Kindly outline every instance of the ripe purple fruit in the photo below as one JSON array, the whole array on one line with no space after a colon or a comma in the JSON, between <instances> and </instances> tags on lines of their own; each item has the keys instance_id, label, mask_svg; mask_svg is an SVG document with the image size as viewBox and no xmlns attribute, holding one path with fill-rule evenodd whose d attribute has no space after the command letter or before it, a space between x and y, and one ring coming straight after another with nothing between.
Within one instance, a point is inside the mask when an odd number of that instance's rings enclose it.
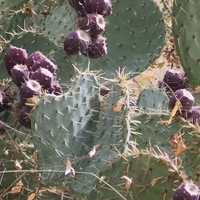
<instances>
[{"instance_id":1,"label":"ripe purple fruit","mask_svg":"<svg viewBox=\"0 0 200 200\"><path fill-rule=\"evenodd\" d=\"M8 102L9 104L9 100L5 93L6 92L0 91L0 112L1 112L5 110L9 107Z\"/></svg>"},{"instance_id":2,"label":"ripe purple fruit","mask_svg":"<svg viewBox=\"0 0 200 200\"><path fill-rule=\"evenodd\" d=\"M69 4L75 9L80 16L85 16L86 15L85 8L85 1L83 0L69 0Z\"/></svg>"},{"instance_id":3,"label":"ripe purple fruit","mask_svg":"<svg viewBox=\"0 0 200 200\"><path fill-rule=\"evenodd\" d=\"M33 109L33 107L27 106L23 106L20 111L19 114L18 118L21 125L30 129L31 127L31 116Z\"/></svg>"},{"instance_id":4,"label":"ripe purple fruit","mask_svg":"<svg viewBox=\"0 0 200 200\"><path fill-rule=\"evenodd\" d=\"M51 85L47 90L48 93L52 94L59 95L63 93L62 88L59 83L58 81L53 81Z\"/></svg>"},{"instance_id":5,"label":"ripe purple fruit","mask_svg":"<svg viewBox=\"0 0 200 200\"><path fill-rule=\"evenodd\" d=\"M184 183L183 183L178 187L174 193L173 198L173 200L197 200L199 199L200 191L198 187L192 182L186 182Z\"/></svg>"},{"instance_id":6,"label":"ripe purple fruit","mask_svg":"<svg viewBox=\"0 0 200 200\"><path fill-rule=\"evenodd\" d=\"M50 87L53 81L53 77L54 78L52 73L48 70L44 68L40 68L38 69L31 75L30 79L35 80L38 82L39 82L43 89L46 89Z\"/></svg>"},{"instance_id":7,"label":"ripe purple fruit","mask_svg":"<svg viewBox=\"0 0 200 200\"><path fill-rule=\"evenodd\" d=\"M57 66L52 62L51 61L51 60L45 57L42 57L42 58L38 60L35 62L34 63L32 66L32 72L34 72L38 69L40 68L44 68L48 70L53 74L54 74L57 68Z\"/></svg>"},{"instance_id":8,"label":"ripe purple fruit","mask_svg":"<svg viewBox=\"0 0 200 200\"><path fill-rule=\"evenodd\" d=\"M163 79L164 85L168 91L169 90L175 91L179 89L183 89L188 87L188 80L186 76L185 77L185 72L171 69L167 70L165 74Z\"/></svg>"},{"instance_id":9,"label":"ripe purple fruit","mask_svg":"<svg viewBox=\"0 0 200 200\"><path fill-rule=\"evenodd\" d=\"M107 96L108 94L108 93L112 90L106 87L101 87L100 90L100 96Z\"/></svg>"},{"instance_id":10,"label":"ripe purple fruit","mask_svg":"<svg viewBox=\"0 0 200 200\"><path fill-rule=\"evenodd\" d=\"M181 110L187 110L191 109L194 103L194 98L192 94L188 91L185 89L180 89L176 91L175 91L174 95L170 98L169 106L170 110L171 108L172 110L175 105L177 99L180 100L181 106Z\"/></svg>"},{"instance_id":11,"label":"ripe purple fruit","mask_svg":"<svg viewBox=\"0 0 200 200\"><path fill-rule=\"evenodd\" d=\"M26 100L31 97L35 96L39 96L40 98L41 94L41 86L37 81L29 79L29 80L23 83L19 91L19 94L20 100L22 103L26 103Z\"/></svg>"},{"instance_id":12,"label":"ripe purple fruit","mask_svg":"<svg viewBox=\"0 0 200 200\"><path fill-rule=\"evenodd\" d=\"M88 33L92 36L95 36L102 33L102 32L106 30L105 29L106 24L104 19L102 15L96 14L89 14L79 20L78 23L78 27L82 30L83 30Z\"/></svg>"},{"instance_id":13,"label":"ripe purple fruit","mask_svg":"<svg viewBox=\"0 0 200 200\"><path fill-rule=\"evenodd\" d=\"M70 32L68 36L66 38L64 42L64 49L68 55L73 55L81 53L85 53L88 47L90 41L90 37L89 36L85 31L81 30L77 30Z\"/></svg>"},{"instance_id":14,"label":"ripe purple fruit","mask_svg":"<svg viewBox=\"0 0 200 200\"><path fill-rule=\"evenodd\" d=\"M14 46L10 46L10 47L7 51L5 55L4 61L5 63L5 65L9 75L11 75L11 71L13 67L17 64L24 64L25 60L27 59L28 55L25 49L19 48Z\"/></svg>"},{"instance_id":15,"label":"ripe purple fruit","mask_svg":"<svg viewBox=\"0 0 200 200\"><path fill-rule=\"evenodd\" d=\"M14 83L19 87L21 87L22 83L24 83L27 79L28 81L30 73L27 66L22 64L18 64L16 65L15 65L11 71L11 76Z\"/></svg>"},{"instance_id":16,"label":"ripe purple fruit","mask_svg":"<svg viewBox=\"0 0 200 200\"><path fill-rule=\"evenodd\" d=\"M35 51L37 52L34 52L30 55L28 57L25 61L24 64L27 65L28 68L31 72L32 70L32 65L37 61L43 58L45 58L45 56L39 51Z\"/></svg>"},{"instance_id":17,"label":"ripe purple fruit","mask_svg":"<svg viewBox=\"0 0 200 200\"><path fill-rule=\"evenodd\" d=\"M112 5L110 0L85 0L85 10L87 14L94 13L95 13L105 16L103 17L110 15L112 12Z\"/></svg>"},{"instance_id":18,"label":"ripe purple fruit","mask_svg":"<svg viewBox=\"0 0 200 200\"><path fill-rule=\"evenodd\" d=\"M91 37L91 41L88 47L87 52L87 53L83 55L85 55L91 58L99 58L107 54L107 49L106 38L101 35L97 35L96 37L92 38Z\"/></svg>"},{"instance_id":19,"label":"ripe purple fruit","mask_svg":"<svg viewBox=\"0 0 200 200\"><path fill-rule=\"evenodd\" d=\"M195 124L198 123L199 125L200 121L200 106L193 106L187 113L186 119L187 118L191 123Z\"/></svg>"}]
</instances>

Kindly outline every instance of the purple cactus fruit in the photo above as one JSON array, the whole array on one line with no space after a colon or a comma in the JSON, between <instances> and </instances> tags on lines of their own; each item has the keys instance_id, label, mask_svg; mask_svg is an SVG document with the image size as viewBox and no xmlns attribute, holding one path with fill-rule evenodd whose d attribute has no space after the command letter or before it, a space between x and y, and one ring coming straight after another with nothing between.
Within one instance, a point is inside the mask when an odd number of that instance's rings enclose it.
<instances>
[{"instance_id":1,"label":"purple cactus fruit","mask_svg":"<svg viewBox=\"0 0 200 200\"><path fill-rule=\"evenodd\" d=\"M80 16L85 16L86 15L85 8L85 0L69 0L69 4L75 9Z\"/></svg>"},{"instance_id":2,"label":"purple cactus fruit","mask_svg":"<svg viewBox=\"0 0 200 200\"><path fill-rule=\"evenodd\" d=\"M181 110L187 110L191 109L194 103L194 98L192 94L188 91L185 89L180 89L176 91L175 92L170 99L169 106L170 110L171 108L172 110L175 105L177 99L180 100L181 106Z\"/></svg>"},{"instance_id":3,"label":"purple cactus fruit","mask_svg":"<svg viewBox=\"0 0 200 200\"><path fill-rule=\"evenodd\" d=\"M51 60L46 57L42 57L42 58L34 62L34 64L32 66L32 72L34 72L40 68L44 68L48 70L53 74L54 74L57 68L57 67Z\"/></svg>"},{"instance_id":4,"label":"purple cactus fruit","mask_svg":"<svg viewBox=\"0 0 200 200\"><path fill-rule=\"evenodd\" d=\"M63 93L62 88L58 81L53 81L51 85L47 90L48 93L52 94L59 95Z\"/></svg>"},{"instance_id":5,"label":"purple cactus fruit","mask_svg":"<svg viewBox=\"0 0 200 200\"><path fill-rule=\"evenodd\" d=\"M132 99L132 101L130 98L129 105L130 106L136 106L137 103L136 100Z\"/></svg>"},{"instance_id":6,"label":"purple cactus fruit","mask_svg":"<svg viewBox=\"0 0 200 200\"><path fill-rule=\"evenodd\" d=\"M23 83L19 91L19 94L20 100L22 103L26 103L26 100L31 97L35 96L39 96L40 98L41 94L41 86L37 81L29 79L29 80Z\"/></svg>"},{"instance_id":7,"label":"purple cactus fruit","mask_svg":"<svg viewBox=\"0 0 200 200\"><path fill-rule=\"evenodd\" d=\"M20 64L16 64L18 65L15 65L11 71L11 76L14 83L20 88L23 82L24 83L27 79L28 81L29 77L30 73L28 67L26 65Z\"/></svg>"},{"instance_id":8,"label":"purple cactus fruit","mask_svg":"<svg viewBox=\"0 0 200 200\"><path fill-rule=\"evenodd\" d=\"M19 48L14 46L10 46L10 47L7 51L5 55L5 56L4 60L7 71L9 75L11 75L11 71L13 67L17 64L24 64L25 60L27 59L28 55L25 49Z\"/></svg>"},{"instance_id":9,"label":"purple cactus fruit","mask_svg":"<svg viewBox=\"0 0 200 200\"><path fill-rule=\"evenodd\" d=\"M112 5L110 0L85 0L85 10L87 14L95 13L105 16L103 17L110 15L112 12Z\"/></svg>"},{"instance_id":10,"label":"purple cactus fruit","mask_svg":"<svg viewBox=\"0 0 200 200\"><path fill-rule=\"evenodd\" d=\"M9 105L9 100L5 93L6 92L0 91L0 112L1 112L7 109L9 107L8 103Z\"/></svg>"},{"instance_id":11,"label":"purple cactus fruit","mask_svg":"<svg viewBox=\"0 0 200 200\"><path fill-rule=\"evenodd\" d=\"M175 91L179 89L184 89L188 87L189 86L188 84L188 80L185 74L185 72L171 69L167 70L165 74L163 79L164 85L168 91L169 90Z\"/></svg>"},{"instance_id":12,"label":"purple cactus fruit","mask_svg":"<svg viewBox=\"0 0 200 200\"><path fill-rule=\"evenodd\" d=\"M200 106L193 106L187 113L187 118L185 119L188 119L191 123L196 124L196 123L200 124Z\"/></svg>"},{"instance_id":13,"label":"purple cactus fruit","mask_svg":"<svg viewBox=\"0 0 200 200\"><path fill-rule=\"evenodd\" d=\"M53 77L54 78L52 73L47 69L43 68L40 68L36 70L30 77L30 79L35 80L38 82L39 82L43 89L46 89L50 87L53 81Z\"/></svg>"},{"instance_id":14,"label":"purple cactus fruit","mask_svg":"<svg viewBox=\"0 0 200 200\"><path fill-rule=\"evenodd\" d=\"M25 61L24 64L27 65L28 68L31 72L32 70L32 65L37 61L43 58L45 58L45 56L39 51L35 51L37 52L34 52L30 55L28 57Z\"/></svg>"},{"instance_id":15,"label":"purple cactus fruit","mask_svg":"<svg viewBox=\"0 0 200 200\"><path fill-rule=\"evenodd\" d=\"M78 29L78 30L73 31L69 33L69 34L66 38L64 42L64 49L68 55L73 55L81 53L85 53L87 49L90 42L90 38L88 34L85 31L81 30Z\"/></svg>"},{"instance_id":16,"label":"purple cactus fruit","mask_svg":"<svg viewBox=\"0 0 200 200\"><path fill-rule=\"evenodd\" d=\"M27 106L23 106L20 111L19 114L18 118L21 125L23 125L23 126L28 128L31 129L31 116L33 109L33 107Z\"/></svg>"},{"instance_id":17,"label":"purple cactus fruit","mask_svg":"<svg viewBox=\"0 0 200 200\"><path fill-rule=\"evenodd\" d=\"M107 54L107 49L106 38L101 35L97 35L96 37L92 38L91 37L91 41L88 47L87 54L85 52L84 56L85 55L91 58L99 58Z\"/></svg>"},{"instance_id":18,"label":"purple cactus fruit","mask_svg":"<svg viewBox=\"0 0 200 200\"><path fill-rule=\"evenodd\" d=\"M158 81L158 88L163 88L165 85L164 81L162 80L160 81Z\"/></svg>"},{"instance_id":19,"label":"purple cactus fruit","mask_svg":"<svg viewBox=\"0 0 200 200\"><path fill-rule=\"evenodd\" d=\"M111 89L110 89L106 87L102 87L101 89L100 87L100 95L103 96L107 96Z\"/></svg>"},{"instance_id":20,"label":"purple cactus fruit","mask_svg":"<svg viewBox=\"0 0 200 200\"><path fill-rule=\"evenodd\" d=\"M79 20L78 23L78 27L82 30L86 31L87 32L92 36L95 36L104 32L105 30L105 28L106 24L104 19L102 15L96 14L89 14Z\"/></svg>"},{"instance_id":21,"label":"purple cactus fruit","mask_svg":"<svg viewBox=\"0 0 200 200\"><path fill-rule=\"evenodd\" d=\"M198 187L192 182L190 181L191 182L186 182L181 184L175 191L173 195L173 200L197 200L199 199L200 191Z\"/></svg>"}]
</instances>

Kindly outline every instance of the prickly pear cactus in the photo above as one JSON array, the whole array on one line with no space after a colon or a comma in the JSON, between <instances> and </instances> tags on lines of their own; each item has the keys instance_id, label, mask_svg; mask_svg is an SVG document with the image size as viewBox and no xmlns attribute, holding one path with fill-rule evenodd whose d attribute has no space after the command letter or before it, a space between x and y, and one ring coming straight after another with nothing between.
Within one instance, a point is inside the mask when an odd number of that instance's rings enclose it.
<instances>
[{"instance_id":1,"label":"prickly pear cactus","mask_svg":"<svg viewBox=\"0 0 200 200\"><path fill-rule=\"evenodd\" d=\"M128 101L128 93L124 91L120 85L116 85L102 104L97 124L97 129L94 133L93 143L90 144L90 148L89 157L81 162L77 163L76 170L77 168L77 175L73 181L70 184L71 189L76 191L77 195L83 196L87 196L90 192L95 186L97 178L106 167L122 154L126 153L128 146L128 142L131 136L130 131L130 114Z\"/></svg>"},{"instance_id":2,"label":"prickly pear cactus","mask_svg":"<svg viewBox=\"0 0 200 200\"><path fill-rule=\"evenodd\" d=\"M169 99L167 95L157 88L155 87L150 87L148 88L144 88L146 89L142 90L138 98L137 102L137 106L141 113L142 112L149 113L163 111L167 111L168 109Z\"/></svg>"},{"instance_id":3,"label":"prickly pear cactus","mask_svg":"<svg viewBox=\"0 0 200 200\"><path fill-rule=\"evenodd\" d=\"M173 27L172 29L176 47L178 53L180 57L181 63L187 76L189 79L191 84L195 85L199 85L200 67L199 46L199 42L200 38L199 29L200 28L199 21L200 15L198 11L198 7L200 6L200 2L198 0L192 1L186 1L176 0L175 2L174 0L173 11Z\"/></svg>"},{"instance_id":4,"label":"prickly pear cactus","mask_svg":"<svg viewBox=\"0 0 200 200\"><path fill-rule=\"evenodd\" d=\"M33 31L29 31L25 32L21 32L13 37L12 36L11 42L6 46L9 47L10 43L14 46L25 48L29 54L33 53L33 52L38 50L38 45L40 50L40 51L54 62L58 67L57 74L60 80L61 80L65 83L69 83L70 79L71 78L72 78L75 72L75 70L71 64L67 62L66 55L64 51L57 46L47 37L40 33L32 32ZM0 78L5 79L8 75L3 60L5 55L5 51L3 51L1 55L2 63L2 70L0 76ZM40 44L44 44L41 47Z\"/></svg>"},{"instance_id":5,"label":"prickly pear cactus","mask_svg":"<svg viewBox=\"0 0 200 200\"><path fill-rule=\"evenodd\" d=\"M78 76L75 86L68 91L68 92L64 94L59 96L51 95L46 95L41 98L39 104L34 111L32 118L32 130L35 134L33 140L37 150L38 148L38 165L40 169L54 169L65 170L67 157L75 156L78 158L87 155L87 148L90 144L92 140L93 135L86 131L90 128L91 130L95 131L95 119L98 115L99 102L98 97L98 84L96 78L90 73L83 73Z\"/></svg>"},{"instance_id":6,"label":"prickly pear cactus","mask_svg":"<svg viewBox=\"0 0 200 200\"><path fill-rule=\"evenodd\" d=\"M106 73L109 69L113 74L119 67L125 67L126 72L131 73L135 75L145 70L160 54L162 50L165 40L165 27L164 23L162 19L162 13L154 2L150 0L146 1L137 1L133 2L129 1L118 0L113 2L112 0L113 14L108 17L108 23L106 27L105 37L107 38L108 54L102 58L95 60L91 60L91 69L103 69Z\"/></svg>"},{"instance_id":7,"label":"prickly pear cactus","mask_svg":"<svg viewBox=\"0 0 200 200\"><path fill-rule=\"evenodd\" d=\"M161 11L152 0L134 1L126 1L120 0L112 1L112 14L105 17L106 22L105 31L102 36L106 38L108 53L99 59L89 58L87 54L69 55L64 50L64 41L71 31L76 30L80 19L78 14L71 6L69 0L59 1L18 1L14 7L9 2L0 9L12 8L13 12L9 11L0 19L3 23L0 28L1 40L0 68L1 90L8 76L4 62L5 53L11 45L26 49L29 55L36 51L40 51L59 67L51 77L60 82L64 88L64 94L48 94L47 88L43 88L38 96L39 100L34 106L34 111L26 116L31 122L31 129L20 127L18 118L13 113L14 103L20 99L21 89L12 88L14 93L9 109L2 112L0 116L4 123L0 140L2 154L0 166L3 175L1 184L3 187L0 198L7 199L70 199L146 199L150 197L154 199L172 199L173 191L181 182L190 178L194 181L198 181L199 162L198 155L199 138L197 130L187 122L174 117L170 123L165 123L169 117L168 105L169 97L162 91L153 87L144 89L140 94L136 105L132 106L130 102L132 96L127 83L127 78L138 74L151 65L160 54L165 43L165 27ZM110 88L106 95L101 95L100 89L106 85ZM103 76L99 77L96 72L102 70ZM29 82L28 79L24 82L20 81L19 85ZM111 80L110 77L115 77L118 72L118 77ZM23 106L29 103L26 98ZM34 78L32 70L30 78ZM22 182L24 191L22 192Z\"/></svg>"},{"instance_id":8,"label":"prickly pear cactus","mask_svg":"<svg viewBox=\"0 0 200 200\"><path fill-rule=\"evenodd\" d=\"M146 199L149 197L156 199L154 200L165 199L170 199L172 196L172 188L176 187L176 181L178 182L179 177L178 173L170 172L170 165L168 164L169 160L162 155L157 155L152 152L136 152L132 154L125 157L121 157L111 164L106 170L102 172L100 176L96 186L90 194L88 199L107 199L109 198L118 200L122 199L126 200L137 199Z\"/></svg>"},{"instance_id":9,"label":"prickly pear cactus","mask_svg":"<svg viewBox=\"0 0 200 200\"><path fill-rule=\"evenodd\" d=\"M135 75L145 70L160 54L163 48L165 40L165 26L162 17L162 13L154 2L150 0L142 2L134 2L134 6L128 2L124 3L124 1L120 0L112 2L113 14L106 18L109 22L106 26L106 30L104 35L106 39L108 48L108 54L98 59L90 59L82 55L72 56L66 55L66 65L64 69L68 68L71 72L71 66L74 65L80 69L86 69L88 62L91 70L104 70L107 77L108 76L114 76L116 70L120 67L126 69L126 72L130 72ZM3 36L5 40L10 40L7 42L13 46L13 38L20 37L20 35L29 30L39 33L46 37L57 46L63 48L63 44L64 40L73 29L77 29L77 25L78 17L75 11L69 4L68 0L65 0L61 2L54 1L56 2L43 1L40 3L35 2L31 4L29 3L25 4L22 10L17 10L12 14L9 17L8 23L3 27L4 32ZM23 44L27 47L26 40L20 43L20 48ZM43 51L43 48L39 45L37 50ZM1 59L1 68L3 68L3 56ZM29 41L35 41L34 37L29 39ZM7 49L7 45L4 49Z\"/></svg>"}]
</instances>

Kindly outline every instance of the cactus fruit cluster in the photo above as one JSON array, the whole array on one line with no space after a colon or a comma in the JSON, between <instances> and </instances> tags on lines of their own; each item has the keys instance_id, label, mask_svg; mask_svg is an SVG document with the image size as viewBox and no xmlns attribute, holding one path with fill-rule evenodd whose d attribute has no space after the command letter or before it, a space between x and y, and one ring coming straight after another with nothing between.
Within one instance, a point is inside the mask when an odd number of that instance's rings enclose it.
<instances>
[{"instance_id":1,"label":"cactus fruit cluster","mask_svg":"<svg viewBox=\"0 0 200 200\"><path fill-rule=\"evenodd\" d=\"M95 0L79 1L69 0L70 5L75 9L78 15L78 25L77 29L69 33L64 42L64 49L68 55L74 55L80 53L91 58L99 58L107 54L107 49L106 38L102 34L105 30L106 22L104 18L112 13L112 5L110 0Z\"/></svg>"},{"instance_id":2,"label":"cactus fruit cluster","mask_svg":"<svg viewBox=\"0 0 200 200\"><path fill-rule=\"evenodd\" d=\"M166 29L162 11L154 1L108 0L48 0L38 1L19 0L15 1L0 1L0 133L0 149L2 153L0 157L0 199L11 200L59 199L98 200L110 199L121 200L143 199L166 200L199 200L200 191L199 186L199 149L200 141L199 137L200 109L198 102L198 68L198 34L197 30L199 22L198 1L174 1L173 10L173 32L175 43L184 71L170 69L164 75L158 86L145 87L137 97L130 85L131 78L139 74L154 63L155 59L160 56L166 41ZM195 94L193 88L196 84Z\"/></svg>"},{"instance_id":3,"label":"cactus fruit cluster","mask_svg":"<svg viewBox=\"0 0 200 200\"><path fill-rule=\"evenodd\" d=\"M6 69L12 80L19 89L18 93L19 97L19 105L21 105L21 109L19 111L19 121L22 125L26 127L31 128L31 116L34 109L41 96L46 93L57 94L57 95L62 94L62 89L58 81L55 80L57 66L49 59L45 56L39 51L34 52L29 56L26 50L12 45L6 51L4 60ZM6 104L6 99L3 99L3 92L2 94L2 109Z\"/></svg>"},{"instance_id":4,"label":"cactus fruit cluster","mask_svg":"<svg viewBox=\"0 0 200 200\"><path fill-rule=\"evenodd\" d=\"M188 90L187 89L189 86L189 82L186 76L184 71L178 70L173 70L169 70L168 69L164 75L164 79L159 82L159 88L164 89L167 94L169 98L169 102L168 107L171 112L178 104L178 109L176 113L178 115L182 117L191 123L195 125L199 122L200 117L199 112L199 105L195 105L195 98L193 94Z\"/></svg>"},{"instance_id":5,"label":"cactus fruit cluster","mask_svg":"<svg viewBox=\"0 0 200 200\"><path fill-rule=\"evenodd\" d=\"M173 92L174 92L179 89L184 89L188 87L189 87L189 82L187 77L186 76L184 71L170 69L168 70L167 70L164 76L162 81L159 82L159 87L161 88L165 88L166 92L170 93Z\"/></svg>"}]
</instances>

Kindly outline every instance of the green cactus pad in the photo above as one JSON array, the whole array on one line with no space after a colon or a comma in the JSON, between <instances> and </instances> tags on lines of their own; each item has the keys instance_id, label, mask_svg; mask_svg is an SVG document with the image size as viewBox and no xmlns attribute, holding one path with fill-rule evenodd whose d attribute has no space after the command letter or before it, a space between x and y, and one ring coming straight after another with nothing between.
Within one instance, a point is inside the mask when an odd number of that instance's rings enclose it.
<instances>
[{"instance_id":1,"label":"green cactus pad","mask_svg":"<svg viewBox=\"0 0 200 200\"><path fill-rule=\"evenodd\" d=\"M176 188L179 183L179 175L174 172L170 172L169 160L161 155L154 154L151 152L140 152L136 153L133 153L128 156L119 158L114 162L107 169L102 172L100 176L96 186L90 193L88 199L90 200L95 199L99 200L106 199L124 200L141 199L152 199L156 200L165 199L171 199L173 195L173 189Z\"/></svg>"},{"instance_id":2,"label":"green cactus pad","mask_svg":"<svg viewBox=\"0 0 200 200\"><path fill-rule=\"evenodd\" d=\"M160 111L164 111L168 110L169 99L167 95L163 92L157 88L151 87L147 88L144 88L146 89L142 90L138 98L137 103L138 109L146 113L152 113Z\"/></svg>"},{"instance_id":3,"label":"green cactus pad","mask_svg":"<svg viewBox=\"0 0 200 200\"><path fill-rule=\"evenodd\" d=\"M102 58L90 60L91 65L91 69L103 70L107 76L112 76L119 67L123 68L125 67L126 72L132 72L133 75L137 75L139 73L143 71L150 65L151 65L160 54L162 50L165 43L165 27L162 14L155 2L150 0L136 1L133 2L121 0L116 1L112 1L113 12L114 13L107 18L108 22L106 26L105 36L107 39L108 54ZM87 60L87 58L82 57L84 64Z\"/></svg>"},{"instance_id":4,"label":"green cactus pad","mask_svg":"<svg viewBox=\"0 0 200 200\"><path fill-rule=\"evenodd\" d=\"M70 182L70 188L74 190L78 196L87 196L91 190L95 187L95 183L101 172L117 158L121 155L126 153L127 149L127 144L131 136L130 131L130 122L129 100L128 91L125 92L121 86L116 84L111 92L110 91L108 96L103 103L101 107L100 113L97 124L97 129L94 134L95 136L93 143L90 144L90 152L96 144L100 146L96 148L96 152L93 156L78 163L76 170L77 174L74 180ZM124 104L119 103L119 100L123 100L120 98L124 98Z\"/></svg>"},{"instance_id":5,"label":"green cactus pad","mask_svg":"<svg viewBox=\"0 0 200 200\"><path fill-rule=\"evenodd\" d=\"M42 30L43 31L48 34L50 38L56 45L62 47L63 49L63 44L65 37L66 33L68 33L76 29L76 19L77 21L76 15L73 8L70 7L68 0L67 1L65 0L61 5L59 4L55 5L50 11L50 14L45 17L38 25Z\"/></svg>"},{"instance_id":6,"label":"green cactus pad","mask_svg":"<svg viewBox=\"0 0 200 200\"><path fill-rule=\"evenodd\" d=\"M90 73L83 73L79 75L74 86L66 93L60 96L46 95L41 98L39 104L34 111L32 118L32 130L35 134L33 138L35 146L38 151L38 165L40 169L65 171L66 167L66 161L69 157L73 165L80 159L87 157L88 149L94 138L94 132L96 128L96 122L98 115L99 104L98 95L98 84L96 78ZM52 172L51 175L46 174L43 181L50 183L54 177L61 177L62 180L66 177L64 173L58 174ZM51 184L61 183L57 181Z\"/></svg>"},{"instance_id":7,"label":"green cactus pad","mask_svg":"<svg viewBox=\"0 0 200 200\"><path fill-rule=\"evenodd\" d=\"M136 115L136 116L132 118L133 122L132 127L135 131L133 137L137 144L138 144L137 149L149 148L150 146L154 147L159 146L157 147L162 148L167 151L165 152L170 152L171 150L169 144L169 139L176 133L177 133L182 130L186 132L190 131L191 132L195 130L192 127L188 125L188 123L183 120L179 118L175 118L169 125L165 124L163 124L163 122L169 119L170 115L162 113L160 114L146 114ZM135 124L133 123L136 122Z\"/></svg>"},{"instance_id":8,"label":"green cactus pad","mask_svg":"<svg viewBox=\"0 0 200 200\"><path fill-rule=\"evenodd\" d=\"M181 137L183 142L183 147L186 147L185 151L181 152L178 157L180 164L177 166L180 171L182 170L186 175L186 179L191 179L195 181L199 181L199 175L198 177L200 163L199 159L199 155L198 151L200 143L198 128L199 127L195 128L195 127L184 120L179 118L174 119L171 124L167 125L163 125L159 123L169 119L169 115L159 114L144 114L133 117L133 122L140 122L130 125L135 131L132 136L133 140L137 145L137 149L141 150L144 149L153 147L154 149L159 148L163 152L167 153L172 159L176 157L172 149L170 142L174 135L178 133Z\"/></svg>"},{"instance_id":9,"label":"green cactus pad","mask_svg":"<svg viewBox=\"0 0 200 200\"><path fill-rule=\"evenodd\" d=\"M154 61L160 54L163 48L165 39L165 26L162 17L162 13L154 2L150 0L142 2L135 2L133 6L128 2L121 0L111 2L113 5L113 14L108 17L108 22L106 26L106 31L104 35L107 39L108 51L107 55L99 59L90 59L82 55L72 56L66 55L67 63L73 63L78 69L86 69L89 62L91 70L103 70L107 76L114 76L119 67L125 68L127 72L130 72L135 75L143 71L154 62ZM77 28L77 23L76 12L69 4L68 0L64 0L61 4L55 3L50 3L47 1L43 1L34 7L34 11L38 14L33 16L28 15L25 21L26 27L22 24L24 16L13 16L12 20L15 25L10 24L8 32L12 32L12 28L19 30L18 26L26 28L32 27L33 29L46 34L55 44L63 48L63 43L66 36L73 30ZM45 10L49 12L46 16L42 14Z\"/></svg>"},{"instance_id":10,"label":"green cactus pad","mask_svg":"<svg viewBox=\"0 0 200 200\"><path fill-rule=\"evenodd\" d=\"M185 1L179 0L175 0L173 6L173 34L177 51L180 57L181 63L191 84L196 85L200 85L200 57L199 53L200 43L199 44L200 38L200 31L199 33L200 25L200 14L198 11L198 9L200 5L200 1L196 0L192 1L183 0Z\"/></svg>"}]
</instances>

